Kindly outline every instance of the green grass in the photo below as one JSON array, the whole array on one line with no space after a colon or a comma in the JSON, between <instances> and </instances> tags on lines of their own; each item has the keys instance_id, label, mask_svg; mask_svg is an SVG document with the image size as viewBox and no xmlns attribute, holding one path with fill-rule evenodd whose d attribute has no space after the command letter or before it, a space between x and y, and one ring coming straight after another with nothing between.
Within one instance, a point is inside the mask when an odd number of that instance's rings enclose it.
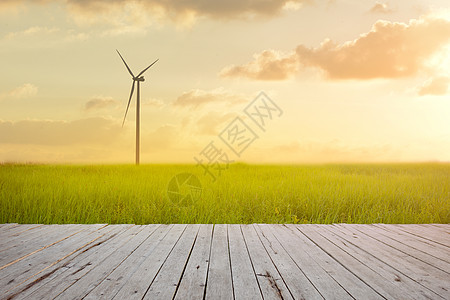
<instances>
[{"instance_id":1,"label":"green grass","mask_svg":"<svg viewBox=\"0 0 450 300\"><path fill-rule=\"evenodd\" d=\"M133 223L137 224L158 223L378 223L450 223L450 164L355 164L333 165L255 165L233 164L214 182L196 165L142 165L138 167L129 165L95 166L2 164L0 168L0 223L12 222L23 223ZM203 189L201 197L186 203L173 202L167 196L167 187L171 178L179 172L191 172L200 179Z\"/></svg>"}]
</instances>

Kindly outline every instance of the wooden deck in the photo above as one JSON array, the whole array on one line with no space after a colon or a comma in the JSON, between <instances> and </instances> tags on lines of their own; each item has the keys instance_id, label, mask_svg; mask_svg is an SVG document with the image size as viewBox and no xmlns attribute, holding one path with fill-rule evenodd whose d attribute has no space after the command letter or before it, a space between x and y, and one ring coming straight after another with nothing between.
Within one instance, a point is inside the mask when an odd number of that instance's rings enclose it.
<instances>
[{"instance_id":1,"label":"wooden deck","mask_svg":"<svg viewBox=\"0 0 450 300\"><path fill-rule=\"evenodd\" d=\"M183 224L167 225L32 225L0 224L0 299L7 299L172 299L405 299L450 299L450 225L435 224L417 225L352 225L346 224L324 225L187 225Z\"/></svg>"}]
</instances>

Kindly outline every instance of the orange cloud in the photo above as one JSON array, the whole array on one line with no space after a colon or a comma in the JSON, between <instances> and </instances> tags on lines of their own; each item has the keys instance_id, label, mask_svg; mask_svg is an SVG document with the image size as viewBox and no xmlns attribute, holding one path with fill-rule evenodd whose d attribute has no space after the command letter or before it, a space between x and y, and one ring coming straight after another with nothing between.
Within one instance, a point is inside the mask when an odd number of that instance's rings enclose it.
<instances>
[{"instance_id":1,"label":"orange cloud","mask_svg":"<svg viewBox=\"0 0 450 300\"><path fill-rule=\"evenodd\" d=\"M10 91L8 95L14 98L24 98L31 97L36 95L38 91L38 87L32 84L28 83L26 83L21 86Z\"/></svg>"},{"instance_id":2,"label":"orange cloud","mask_svg":"<svg viewBox=\"0 0 450 300\"><path fill-rule=\"evenodd\" d=\"M221 88L213 90L207 91L197 89L186 92L179 96L173 104L175 106L187 107L194 108L198 108L205 105L209 103L224 103L233 105L234 104L244 103L248 100L243 96L231 93Z\"/></svg>"},{"instance_id":3,"label":"orange cloud","mask_svg":"<svg viewBox=\"0 0 450 300\"><path fill-rule=\"evenodd\" d=\"M261 53L254 55L254 61L240 66L233 65L225 68L218 74L223 77L244 77L257 80L284 80L293 76L298 71L298 60L296 56L292 54L290 55L285 55L273 50L266 50Z\"/></svg>"},{"instance_id":4,"label":"orange cloud","mask_svg":"<svg viewBox=\"0 0 450 300\"><path fill-rule=\"evenodd\" d=\"M87 111L97 110L115 106L119 103L111 97L96 96L87 102L86 103L84 109Z\"/></svg>"},{"instance_id":5,"label":"orange cloud","mask_svg":"<svg viewBox=\"0 0 450 300\"><path fill-rule=\"evenodd\" d=\"M443 76L439 77L433 78L425 82L419 90L418 94L421 96L428 95L444 95L447 93L450 82L450 78L446 76Z\"/></svg>"},{"instance_id":6,"label":"orange cloud","mask_svg":"<svg viewBox=\"0 0 450 300\"><path fill-rule=\"evenodd\" d=\"M393 10L388 7L390 6L386 3L377 2L369 11L369 12L374 13L378 13L385 14L393 12Z\"/></svg>"},{"instance_id":7,"label":"orange cloud","mask_svg":"<svg viewBox=\"0 0 450 300\"><path fill-rule=\"evenodd\" d=\"M216 19L237 19L257 17L272 17L280 13L284 10L299 9L303 3L307 3L311 0L266 0L262 1L246 0L213 1L183 0L136 0L132 1L126 0L64 0L60 1L54 0L2 0L0 3L0 11L22 10L26 5L45 4L53 2L64 3L66 8L71 16L78 24L109 23L119 23L124 26L131 25L126 31L132 31L139 30L133 25L148 25L154 21L160 21L164 19L169 19L178 23L193 23L198 17L206 17Z\"/></svg>"},{"instance_id":8,"label":"orange cloud","mask_svg":"<svg viewBox=\"0 0 450 300\"><path fill-rule=\"evenodd\" d=\"M318 68L330 79L362 79L385 78L396 78L414 75L423 68L427 60L450 42L450 21L441 18L424 17L418 20L411 20L408 24L384 21L377 21L373 26L370 32L362 35L354 40L339 44L326 40L318 47L313 49L300 45L296 49L296 53L289 56L279 57L271 50L267 50L257 55L252 62L239 66L225 67L220 74L224 77L244 77L256 80L283 80L290 77L298 70L300 65Z\"/></svg>"},{"instance_id":9,"label":"orange cloud","mask_svg":"<svg viewBox=\"0 0 450 300\"><path fill-rule=\"evenodd\" d=\"M267 0L263 1L243 0L215 1L207 1L187 0L183 1L173 0L136 0L133 4L154 14L157 13L176 19L188 15L204 16L208 17L229 19L246 17L251 16L272 16L278 14L283 8L295 7L304 2L309 2L304 0ZM90 14L99 14L109 11L115 6L123 7L131 1L123 0L110 1L108 0L68 0L66 2L79 12L86 12Z\"/></svg>"},{"instance_id":10,"label":"orange cloud","mask_svg":"<svg viewBox=\"0 0 450 300\"><path fill-rule=\"evenodd\" d=\"M0 94L0 100L4 99L13 98L20 99L25 98L29 98L34 96L37 95L38 91L38 87L36 85L28 83L26 83L22 85L13 89L6 93Z\"/></svg>"}]
</instances>

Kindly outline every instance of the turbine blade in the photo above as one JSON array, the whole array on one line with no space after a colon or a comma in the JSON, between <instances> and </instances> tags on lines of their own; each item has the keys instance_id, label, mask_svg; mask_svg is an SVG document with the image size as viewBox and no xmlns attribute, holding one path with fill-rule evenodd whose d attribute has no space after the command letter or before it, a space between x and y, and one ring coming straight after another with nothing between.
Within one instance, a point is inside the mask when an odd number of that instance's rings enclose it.
<instances>
[{"instance_id":1,"label":"turbine blade","mask_svg":"<svg viewBox=\"0 0 450 300\"><path fill-rule=\"evenodd\" d=\"M130 104L133 94L135 85L135 81L133 79L133 82L130 95L126 110L123 121L122 128L124 125L124 124L127 114Z\"/></svg>"},{"instance_id":2,"label":"turbine blade","mask_svg":"<svg viewBox=\"0 0 450 300\"><path fill-rule=\"evenodd\" d=\"M134 76L131 70L120 53L116 48L116 50L117 52L125 65L127 69L133 78L134 78Z\"/></svg>"},{"instance_id":3,"label":"turbine blade","mask_svg":"<svg viewBox=\"0 0 450 300\"><path fill-rule=\"evenodd\" d=\"M158 58L157 60L156 60L150 65L142 71L141 71L137 77L139 78L143 73L147 70L159 60Z\"/></svg>"}]
</instances>

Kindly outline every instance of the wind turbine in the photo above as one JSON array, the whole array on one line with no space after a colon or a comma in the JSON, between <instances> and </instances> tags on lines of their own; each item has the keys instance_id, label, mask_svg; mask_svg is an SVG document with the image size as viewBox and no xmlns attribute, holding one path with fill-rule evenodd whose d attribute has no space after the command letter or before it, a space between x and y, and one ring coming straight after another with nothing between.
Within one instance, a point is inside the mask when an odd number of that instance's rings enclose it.
<instances>
[{"instance_id":1,"label":"wind turbine","mask_svg":"<svg viewBox=\"0 0 450 300\"><path fill-rule=\"evenodd\" d=\"M124 117L123 121L122 126L123 127L127 114L133 94L136 81L137 83L137 91L136 114L136 165L139 165L140 157L139 158L140 152L140 82L144 82L145 80L143 76L144 72L146 71L158 61L159 59L156 60L146 68L140 72L136 77L134 75L122 56L117 49L116 50L126 67L131 76L133 81L129 99Z\"/></svg>"}]
</instances>

